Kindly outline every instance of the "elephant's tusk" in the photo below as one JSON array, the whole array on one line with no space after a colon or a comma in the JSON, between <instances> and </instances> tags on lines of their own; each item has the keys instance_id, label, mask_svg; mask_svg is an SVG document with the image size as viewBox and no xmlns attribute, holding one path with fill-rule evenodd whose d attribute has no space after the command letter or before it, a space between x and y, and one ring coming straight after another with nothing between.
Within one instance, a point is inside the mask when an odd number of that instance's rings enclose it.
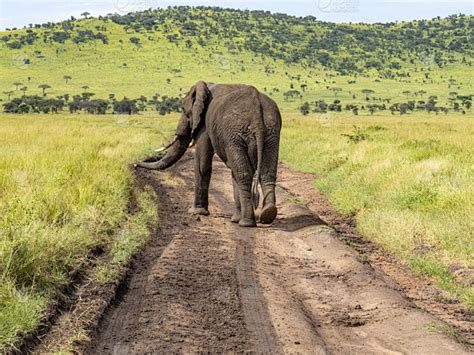
<instances>
[{"instance_id":1,"label":"elephant's tusk","mask_svg":"<svg viewBox=\"0 0 474 355\"><path fill-rule=\"evenodd\" d=\"M179 136L175 135L172 141L172 142L165 146L161 148L155 150L155 152L161 152L166 150L172 146L178 139L178 137Z\"/></svg>"},{"instance_id":2,"label":"elephant's tusk","mask_svg":"<svg viewBox=\"0 0 474 355\"><path fill-rule=\"evenodd\" d=\"M197 142L195 142L197 141L193 139L190 144L188 148L189 149L195 146Z\"/></svg>"}]
</instances>

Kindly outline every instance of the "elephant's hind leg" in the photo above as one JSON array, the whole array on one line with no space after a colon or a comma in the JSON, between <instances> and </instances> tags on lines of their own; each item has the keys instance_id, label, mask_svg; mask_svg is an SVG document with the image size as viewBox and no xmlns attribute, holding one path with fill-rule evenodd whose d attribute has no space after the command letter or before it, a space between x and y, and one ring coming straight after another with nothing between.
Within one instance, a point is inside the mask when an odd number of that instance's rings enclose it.
<instances>
[{"instance_id":1,"label":"elephant's hind leg","mask_svg":"<svg viewBox=\"0 0 474 355\"><path fill-rule=\"evenodd\" d=\"M260 214L260 222L265 224L269 224L273 222L277 215L277 208L275 204L275 202L270 202L268 201L264 204ZM263 187L264 194L264 196L266 192L269 196L274 195L274 187Z\"/></svg>"},{"instance_id":2,"label":"elephant's hind leg","mask_svg":"<svg viewBox=\"0 0 474 355\"><path fill-rule=\"evenodd\" d=\"M205 215L209 215L208 206L208 198L209 186L212 173L212 160L214 153L214 149L206 132L199 137L196 147L195 158L195 198L193 207L189 209L189 212L193 214Z\"/></svg>"},{"instance_id":3,"label":"elephant's hind leg","mask_svg":"<svg viewBox=\"0 0 474 355\"><path fill-rule=\"evenodd\" d=\"M234 149L228 154L229 158L229 165L232 171L238 190L238 195L239 197L241 210L239 222L238 222L241 227L255 227L256 223L254 211L251 199L251 188L254 170L246 151L243 147L240 149L233 147Z\"/></svg>"},{"instance_id":4,"label":"elephant's hind leg","mask_svg":"<svg viewBox=\"0 0 474 355\"><path fill-rule=\"evenodd\" d=\"M259 219L261 223L268 224L272 223L277 215L276 199L275 192L277 172L278 160L279 136L273 135L268 137L265 143L264 159L262 165L261 185L263 194L263 205Z\"/></svg>"},{"instance_id":5,"label":"elephant's hind leg","mask_svg":"<svg viewBox=\"0 0 474 355\"><path fill-rule=\"evenodd\" d=\"M233 174L232 173L232 177L233 189L235 206L235 210L230 220L234 223L239 223L241 216L241 207L239 189L237 182Z\"/></svg>"}]
</instances>

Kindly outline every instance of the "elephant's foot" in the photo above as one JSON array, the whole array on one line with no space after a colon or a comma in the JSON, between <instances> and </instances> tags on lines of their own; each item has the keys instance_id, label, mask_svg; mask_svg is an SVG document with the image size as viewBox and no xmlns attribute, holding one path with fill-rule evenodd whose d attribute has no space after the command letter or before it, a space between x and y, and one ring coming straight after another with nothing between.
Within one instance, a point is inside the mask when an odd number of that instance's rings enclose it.
<instances>
[{"instance_id":1,"label":"elephant's foot","mask_svg":"<svg viewBox=\"0 0 474 355\"><path fill-rule=\"evenodd\" d=\"M197 207L193 207L188 210L189 213L197 215L201 215L208 216L210 214L208 210L209 209Z\"/></svg>"},{"instance_id":2,"label":"elephant's foot","mask_svg":"<svg viewBox=\"0 0 474 355\"><path fill-rule=\"evenodd\" d=\"M251 219L243 218L238 222L239 226L244 227L256 227L257 224L256 223L255 219Z\"/></svg>"},{"instance_id":3,"label":"elephant's foot","mask_svg":"<svg viewBox=\"0 0 474 355\"><path fill-rule=\"evenodd\" d=\"M239 211L235 211L231 218L231 222L234 223L239 223L239 222L241 218L241 212Z\"/></svg>"},{"instance_id":4,"label":"elephant's foot","mask_svg":"<svg viewBox=\"0 0 474 355\"><path fill-rule=\"evenodd\" d=\"M260 217L260 222L265 224L269 224L273 222L277 215L277 209L275 205L271 204L265 206L261 212Z\"/></svg>"}]
</instances>

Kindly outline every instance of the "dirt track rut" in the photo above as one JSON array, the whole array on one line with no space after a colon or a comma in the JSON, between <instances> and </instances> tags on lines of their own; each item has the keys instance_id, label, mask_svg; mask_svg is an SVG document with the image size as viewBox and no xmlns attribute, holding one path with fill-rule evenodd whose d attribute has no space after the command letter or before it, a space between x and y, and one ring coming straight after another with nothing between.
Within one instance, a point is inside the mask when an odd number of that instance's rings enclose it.
<instances>
[{"instance_id":1,"label":"dirt track rut","mask_svg":"<svg viewBox=\"0 0 474 355\"><path fill-rule=\"evenodd\" d=\"M326 354L331 353L397 353L456 354L469 353L468 349L446 334L431 331L441 322L404 299L387 281L386 276L366 263L349 247L337 239L333 230L294 197L288 187L294 177L286 168L280 176L280 187L278 191L279 216L272 226L246 229L231 223L232 191L230 173L221 162L215 161L210 194L210 217L191 216L187 212L193 197L193 181L192 156L188 153L170 172L154 173L141 170L136 173L143 184L159 185L159 228L136 261L129 279L105 314L86 352L123 354L142 352L233 352Z\"/></svg>"}]
</instances>

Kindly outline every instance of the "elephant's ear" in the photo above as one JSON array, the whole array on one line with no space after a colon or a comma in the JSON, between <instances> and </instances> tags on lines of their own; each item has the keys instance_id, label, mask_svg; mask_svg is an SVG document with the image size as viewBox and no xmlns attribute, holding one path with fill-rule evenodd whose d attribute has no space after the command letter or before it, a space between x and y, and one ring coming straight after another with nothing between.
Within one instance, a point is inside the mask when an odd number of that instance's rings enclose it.
<instances>
[{"instance_id":1,"label":"elephant's ear","mask_svg":"<svg viewBox=\"0 0 474 355\"><path fill-rule=\"evenodd\" d=\"M192 120L191 124L192 132L191 134L193 139L196 138L197 131L202 122L204 118L207 101L209 95L209 91L207 85L204 81L198 81L193 88L194 90L194 99L192 109Z\"/></svg>"}]
</instances>

